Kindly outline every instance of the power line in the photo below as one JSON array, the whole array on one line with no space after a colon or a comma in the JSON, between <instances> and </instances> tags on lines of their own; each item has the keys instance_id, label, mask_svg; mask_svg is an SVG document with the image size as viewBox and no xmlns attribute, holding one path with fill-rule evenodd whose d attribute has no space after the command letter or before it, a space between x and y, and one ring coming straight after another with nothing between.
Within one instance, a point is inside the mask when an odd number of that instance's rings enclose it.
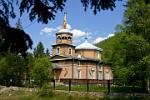
<instances>
[{"instance_id":1,"label":"power line","mask_svg":"<svg viewBox=\"0 0 150 100\"><path fill-rule=\"evenodd\" d=\"M28 25L23 28L24 29L28 28L29 27L35 23L36 21L37 20L34 21Z\"/></svg>"}]
</instances>

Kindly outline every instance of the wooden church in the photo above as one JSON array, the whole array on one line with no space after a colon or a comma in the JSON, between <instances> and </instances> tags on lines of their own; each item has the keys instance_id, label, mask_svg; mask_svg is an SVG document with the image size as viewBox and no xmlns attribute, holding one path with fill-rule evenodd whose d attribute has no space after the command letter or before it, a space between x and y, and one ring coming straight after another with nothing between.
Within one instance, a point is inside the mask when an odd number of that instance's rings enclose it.
<instances>
[{"instance_id":1,"label":"wooden church","mask_svg":"<svg viewBox=\"0 0 150 100\"><path fill-rule=\"evenodd\" d=\"M66 13L64 16L63 29L59 30L56 34L56 44L52 45L52 50L51 61L53 66L54 78L58 82L59 82L64 79L76 79L81 80L85 79L98 80L112 80L113 76L111 67L107 65L102 63L101 55L102 53L102 49L95 46L87 41L87 39L86 38L85 42L80 44L81 45L75 46L73 44L73 32L72 34L68 28L67 30L67 18Z\"/></svg>"}]
</instances>

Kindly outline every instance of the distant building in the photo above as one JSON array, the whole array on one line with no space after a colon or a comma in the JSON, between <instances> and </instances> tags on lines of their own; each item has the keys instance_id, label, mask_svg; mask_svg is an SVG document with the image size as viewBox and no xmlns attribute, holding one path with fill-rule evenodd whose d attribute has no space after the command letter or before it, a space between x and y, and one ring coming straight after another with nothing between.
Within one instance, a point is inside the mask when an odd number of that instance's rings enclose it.
<instances>
[{"instance_id":1,"label":"distant building","mask_svg":"<svg viewBox=\"0 0 150 100\"><path fill-rule=\"evenodd\" d=\"M110 80L113 78L112 71L111 67L103 64L102 63L101 57L102 49L97 47L92 44L88 43L87 39L86 38L85 42L77 46L74 46L72 42L73 36L73 35L67 28L67 24L66 15L65 13L64 20L63 29L56 33L56 44L54 45L52 45L52 50L51 61L53 66L54 78L55 79L59 82L62 79L91 79L106 80Z\"/></svg>"}]
</instances>

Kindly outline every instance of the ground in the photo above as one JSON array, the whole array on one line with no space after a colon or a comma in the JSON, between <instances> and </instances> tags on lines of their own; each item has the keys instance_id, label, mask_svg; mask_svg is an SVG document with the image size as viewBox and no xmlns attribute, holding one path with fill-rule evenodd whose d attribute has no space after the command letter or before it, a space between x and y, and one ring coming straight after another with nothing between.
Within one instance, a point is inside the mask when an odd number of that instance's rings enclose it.
<instances>
[{"instance_id":1,"label":"ground","mask_svg":"<svg viewBox=\"0 0 150 100\"><path fill-rule=\"evenodd\" d=\"M7 88L0 88L0 100L150 100L150 96L142 95L144 96L138 96L138 97L136 96L132 97L134 96L118 97L116 95L116 97L107 95L103 97L96 96L95 94L91 92L92 93L80 92L71 92L65 91L67 92L62 91L58 91L50 90L50 89L47 91L43 90L45 91L38 90L38 91L34 89L18 88L11 87Z\"/></svg>"}]
</instances>

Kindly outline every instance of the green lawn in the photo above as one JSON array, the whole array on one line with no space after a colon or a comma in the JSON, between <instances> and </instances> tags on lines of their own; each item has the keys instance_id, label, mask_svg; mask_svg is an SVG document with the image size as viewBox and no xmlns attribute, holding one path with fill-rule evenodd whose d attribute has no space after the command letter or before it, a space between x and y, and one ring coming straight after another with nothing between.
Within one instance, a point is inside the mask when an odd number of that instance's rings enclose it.
<instances>
[{"instance_id":1,"label":"green lawn","mask_svg":"<svg viewBox=\"0 0 150 100\"><path fill-rule=\"evenodd\" d=\"M118 86L114 87L116 86L111 86L110 88L110 92L113 93L132 93L133 87L129 86ZM107 86L97 85L89 85L89 92L100 92L107 93L108 89ZM87 90L87 86L85 85L72 85L71 87L71 91L79 91L86 92ZM54 89L59 90L64 90L69 91L69 86L67 85L56 85L56 88ZM139 93L140 89L139 87L135 87L135 91L137 92L138 91Z\"/></svg>"}]
</instances>

